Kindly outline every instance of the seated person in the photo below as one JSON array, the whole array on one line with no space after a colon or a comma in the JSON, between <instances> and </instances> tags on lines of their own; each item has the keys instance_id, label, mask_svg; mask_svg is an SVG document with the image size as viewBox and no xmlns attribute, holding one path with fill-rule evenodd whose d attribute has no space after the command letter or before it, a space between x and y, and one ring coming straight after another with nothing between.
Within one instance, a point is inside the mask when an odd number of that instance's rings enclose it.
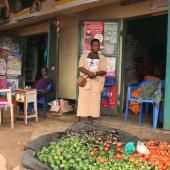
<instances>
[{"instance_id":1,"label":"seated person","mask_svg":"<svg viewBox=\"0 0 170 170\"><path fill-rule=\"evenodd\" d=\"M53 82L52 77L51 79L48 75L48 69L46 67L42 67L41 70L41 75L42 77L38 80L35 82L34 87L35 88L37 89L38 94L45 94L49 93L53 91ZM51 86L49 89L49 85Z\"/></svg>"}]
</instances>

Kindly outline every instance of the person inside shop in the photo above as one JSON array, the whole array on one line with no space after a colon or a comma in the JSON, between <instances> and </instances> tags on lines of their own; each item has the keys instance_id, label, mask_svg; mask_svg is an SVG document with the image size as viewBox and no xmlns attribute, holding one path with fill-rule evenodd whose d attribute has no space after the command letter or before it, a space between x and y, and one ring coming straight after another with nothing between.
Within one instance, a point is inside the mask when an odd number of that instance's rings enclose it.
<instances>
[{"instance_id":1,"label":"person inside shop","mask_svg":"<svg viewBox=\"0 0 170 170\"><path fill-rule=\"evenodd\" d=\"M41 70L41 78L36 81L35 80L34 88L37 89L39 95L40 94L47 94L52 92L53 90L53 80L48 74L48 68L46 67L42 67Z\"/></svg>"},{"instance_id":2,"label":"person inside shop","mask_svg":"<svg viewBox=\"0 0 170 170\"><path fill-rule=\"evenodd\" d=\"M82 55L79 62L79 70L81 74L87 76L87 81L84 87L79 87L79 91L78 106L77 113L78 121L80 121L82 116L83 117L88 117L88 121L93 121L93 118L96 118L100 116L100 109L101 93L103 89L104 85L105 78L106 72L106 58L102 55L99 54L100 46L100 42L98 39L95 39L91 40L91 52L87 55Z\"/></svg>"}]
</instances>

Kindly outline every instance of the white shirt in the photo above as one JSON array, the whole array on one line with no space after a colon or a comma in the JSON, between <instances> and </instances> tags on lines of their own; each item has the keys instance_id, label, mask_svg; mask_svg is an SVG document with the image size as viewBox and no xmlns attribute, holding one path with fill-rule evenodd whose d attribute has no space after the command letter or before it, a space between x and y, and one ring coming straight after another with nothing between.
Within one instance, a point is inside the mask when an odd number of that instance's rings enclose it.
<instances>
[{"instance_id":1,"label":"white shirt","mask_svg":"<svg viewBox=\"0 0 170 170\"><path fill-rule=\"evenodd\" d=\"M87 64L88 68L87 69L92 72L96 72L97 71L99 67L100 61L99 59L95 59L87 58Z\"/></svg>"}]
</instances>

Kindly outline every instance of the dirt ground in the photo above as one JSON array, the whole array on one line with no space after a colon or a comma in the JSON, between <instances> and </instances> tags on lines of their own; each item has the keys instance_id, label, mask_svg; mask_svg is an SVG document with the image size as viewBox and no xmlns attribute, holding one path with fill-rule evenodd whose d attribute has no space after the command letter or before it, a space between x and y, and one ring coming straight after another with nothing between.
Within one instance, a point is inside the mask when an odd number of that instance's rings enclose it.
<instances>
[{"instance_id":1,"label":"dirt ground","mask_svg":"<svg viewBox=\"0 0 170 170\"><path fill-rule=\"evenodd\" d=\"M42 135L56 131L63 131L74 123L76 122L76 118L75 114L68 114L63 116L57 117L59 116L53 116L49 114L48 118L44 119L40 118L38 123L33 122L35 121L30 122L28 126L25 126L23 122L21 121L17 121L15 125L15 129L14 130L10 129L10 123L8 119L6 117L4 123L0 128L0 153L6 158L7 162L7 166L9 170L12 170L14 167L19 166L21 170L25 169L21 166L21 161L22 154L24 151L24 147L28 141ZM107 126L126 131L134 135L147 139L161 139L170 142L170 131L164 131L160 129L154 130L152 128L151 124L149 120L144 120L144 124L140 127L138 126L137 121L137 116L130 117L130 118L127 124L124 123L124 119L123 115L116 116L116 115L112 117L102 117L98 120L95 121L97 124Z\"/></svg>"}]
</instances>

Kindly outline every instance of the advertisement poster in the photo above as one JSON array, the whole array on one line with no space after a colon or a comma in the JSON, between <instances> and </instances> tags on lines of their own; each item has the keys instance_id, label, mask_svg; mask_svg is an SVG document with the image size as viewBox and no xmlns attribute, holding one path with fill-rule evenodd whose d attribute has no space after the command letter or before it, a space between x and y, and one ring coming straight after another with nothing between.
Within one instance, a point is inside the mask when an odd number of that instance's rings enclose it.
<instances>
[{"instance_id":1,"label":"advertisement poster","mask_svg":"<svg viewBox=\"0 0 170 170\"><path fill-rule=\"evenodd\" d=\"M116 85L112 86L112 87L108 89L109 99L109 105L111 106L108 106L108 102L106 100L102 99L101 106L101 108L107 109L109 107L111 109L115 109L116 107Z\"/></svg>"},{"instance_id":2,"label":"advertisement poster","mask_svg":"<svg viewBox=\"0 0 170 170\"><path fill-rule=\"evenodd\" d=\"M14 78L11 78L7 79L7 88L11 89L13 95L14 95L16 90L18 87L18 79Z\"/></svg>"},{"instance_id":3,"label":"advertisement poster","mask_svg":"<svg viewBox=\"0 0 170 170\"><path fill-rule=\"evenodd\" d=\"M6 76L0 76L0 89L6 89L7 87L7 83Z\"/></svg>"},{"instance_id":4,"label":"advertisement poster","mask_svg":"<svg viewBox=\"0 0 170 170\"><path fill-rule=\"evenodd\" d=\"M95 39L93 38L99 39L99 40L101 44L101 49L103 49L103 43L104 37L103 39L104 31L104 22L102 21L90 21L88 22L84 22L83 43L83 50L91 50L91 46L90 43L92 39Z\"/></svg>"},{"instance_id":5,"label":"advertisement poster","mask_svg":"<svg viewBox=\"0 0 170 170\"><path fill-rule=\"evenodd\" d=\"M110 106L108 106L108 102L107 101L102 99L101 106L101 108L107 109L109 107L112 109L115 109L116 107L116 84L115 84L111 87L107 87L107 89L109 97L109 104ZM113 80L116 76L116 58L114 57L106 57L107 63L107 75L105 76L109 76L113 77Z\"/></svg>"},{"instance_id":6,"label":"advertisement poster","mask_svg":"<svg viewBox=\"0 0 170 170\"><path fill-rule=\"evenodd\" d=\"M115 48L115 44L119 43L118 42L118 23L108 22L107 21L104 25L104 48L103 52L105 55L112 56L114 55Z\"/></svg>"},{"instance_id":7,"label":"advertisement poster","mask_svg":"<svg viewBox=\"0 0 170 170\"><path fill-rule=\"evenodd\" d=\"M0 59L0 75L5 75L6 73L6 66L7 68L6 64L6 60L4 59Z\"/></svg>"},{"instance_id":8,"label":"advertisement poster","mask_svg":"<svg viewBox=\"0 0 170 170\"><path fill-rule=\"evenodd\" d=\"M116 58L114 57L110 58L112 57L108 57L106 58L107 62L107 76L111 76L115 77L116 75L115 71L116 69Z\"/></svg>"},{"instance_id":9,"label":"advertisement poster","mask_svg":"<svg viewBox=\"0 0 170 170\"><path fill-rule=\"evenodd\" d=\"M7 67L7 74L9 75L13 75L17 76L21 75L21 56L8 56Z\"/></svg>"}]
</instances>

